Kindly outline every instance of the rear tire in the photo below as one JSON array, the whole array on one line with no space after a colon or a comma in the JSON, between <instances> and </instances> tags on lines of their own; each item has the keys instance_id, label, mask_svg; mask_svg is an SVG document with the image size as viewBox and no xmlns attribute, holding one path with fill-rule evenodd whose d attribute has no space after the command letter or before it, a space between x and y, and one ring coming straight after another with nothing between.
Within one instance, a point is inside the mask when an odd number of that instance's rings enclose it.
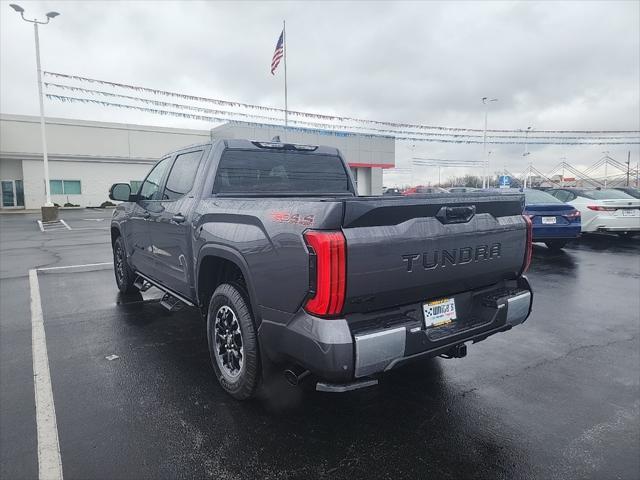
<instances>
[{"instance_id":1,"label":"rear tire","mask_svg":"<svg viewBox=\"0 0 640 480\"><path fill-rule=\"evenodd\" d=\"M124 294L131 294L139 292L138 288L134 286L135 277L135 273L129 266L122 237L118 236L113 244L114 271L117 285L120 291Z\"/></svg>"},{"instance_id":2,"label":"rear tire","mask_svg":"<svg viewBox=\"0 0 640 480\"><path fill-rule=\"evenodd\" d=\"M566 240L552 240L554 241L549 241L545 242L546 245L548 249L554 251L558 251L564 248L568 241Z\"/></svg>"},{"instance_id":3,"label":"rear tire","mask_svg":"<svg viewBox=\"0 0 640 480\"><path fill-rule=\"evenodd\" d=\"M214 292L209 303L207 318L207 335L210 355L213 368L220 384L225 391L238 400L245 400L254 396L261 378L261 369L257 335L246 292L240 286L233 284L222 284Z\"/></svg>"}]
</instances>

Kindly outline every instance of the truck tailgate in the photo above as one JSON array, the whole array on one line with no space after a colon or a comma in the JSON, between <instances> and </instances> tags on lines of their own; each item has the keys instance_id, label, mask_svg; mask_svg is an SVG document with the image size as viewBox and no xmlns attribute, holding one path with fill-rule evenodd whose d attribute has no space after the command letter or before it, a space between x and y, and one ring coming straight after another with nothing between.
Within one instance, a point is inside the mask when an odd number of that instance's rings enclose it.
<instances>
[{"instance_id":1,"label":"truck tailgate","mask_svg":"<svg viewBox=\"0 0 640 480\"><path fill-rule=\"evenodd\" d=\"M343 228L347 246L347 279L345 313L369 311L447 296L493 284L502 280L515 278L522 269L526 251L526 223L522 216L524 196L520 194L471 193L459 195L438 195L414 197L369 198L361 197L345 200Z\"/></svg>"}]
</instances>

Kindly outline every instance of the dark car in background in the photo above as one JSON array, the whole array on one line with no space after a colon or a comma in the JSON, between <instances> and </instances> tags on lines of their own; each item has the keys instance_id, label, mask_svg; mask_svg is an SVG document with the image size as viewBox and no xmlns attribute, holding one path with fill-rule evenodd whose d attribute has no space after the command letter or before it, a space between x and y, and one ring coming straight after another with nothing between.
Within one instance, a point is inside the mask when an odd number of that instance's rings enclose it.
<instances>
[{"instance_id":1,"label":"dark car in background","mask_svg":"<svg viewBox=\"0 0 640 480\"><path fill-rule=\"evenodd\" d=\"M619 190L635 198L640 199L640 189L639 189L635 187L631 187L627 186L628 187L614 187L615 190Z\"/></svg>"},{"instance_id":2,"label":"dark car in background","mask_svg":"<svg viewBox=\"0 0 640 480\"><path fill-rule=\"evenodd\" d=\"M554 250L562 249L566 243L579 237L581 232L581 214L576 208L559 200L546 192L534 189L525 189L525 206L524 213L531 219L533 230L533 242L544 242L548 248Z\"/></svg>"},{"instance_id":3,"label":"dark car in background","mask_svg":"<svg viewBox=\"0 0 640 480\"><path fill-rule=\"evenodd\" d=\"M470 187L458 186L460 187L452 187L448 189L449 193L467 193L475 191L478 191L478 188Z\"/></svg>"},{"instance_id":4,"label":"dark car in background","mask_svg":"<svg viewBox=\"0 0 640 480\"><path fill-rule=\"evenodd\" d=\"M388 187L390 188L385 188L383 191L383 196L400 196L402 195L402 191L398 188L394 187Z\"/></svg>"}]
</instances>

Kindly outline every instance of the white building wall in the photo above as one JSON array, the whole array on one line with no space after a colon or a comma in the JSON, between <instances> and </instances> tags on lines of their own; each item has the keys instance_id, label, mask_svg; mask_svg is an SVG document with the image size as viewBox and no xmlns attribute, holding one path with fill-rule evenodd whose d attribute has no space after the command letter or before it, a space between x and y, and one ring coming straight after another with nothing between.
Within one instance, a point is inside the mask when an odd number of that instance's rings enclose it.
<instances>
[{"instance_id":1,"label":"white building wall","mask_svg":"<svg viewBox=\"0 0 640 480\"><path fill-rule=\"evenodd\" d=\"M81 194L61 195L52 195L52 201L62 206L67 202L84 206L97 206L108 200L108 191L112 184L121 182L128 183L132 180L143 181L153 164L142 164L83 162L52 161L49 166L51 180L79 180L81 184ZM33 182L40 185L39 192L33 195L25 185L25 208L39 208L41 199L44 195L44 185L42 169L42 162L29 161L31 170L29 178L38 178L40 182Z\"/></svg>"},{"instance_id":2,"label":"white building wall","mask_svg":"<svg viewBox=\"0 0 640 480\"><path fill-rule=\"evenodd\" d=\"M8 159L0 159L0 180L18 180L23 178L22 165L20 160Z\"/></svg>"}]
</instances>

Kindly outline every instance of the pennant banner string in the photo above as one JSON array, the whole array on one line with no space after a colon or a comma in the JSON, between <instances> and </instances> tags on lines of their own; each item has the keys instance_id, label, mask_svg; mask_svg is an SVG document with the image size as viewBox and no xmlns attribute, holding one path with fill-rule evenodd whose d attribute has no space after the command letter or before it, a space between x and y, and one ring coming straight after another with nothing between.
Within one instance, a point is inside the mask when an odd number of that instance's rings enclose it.
<instances>
[{"instance_id":1,"label":"pennant banner string","mask_svg":"<svg viewBox=\"0 0 640 480\"><path fill-rule=\"evenodd\" d=\"M281 125L232 120L217 116L209 116L149 108L140 106L115 103L92 99L63 96L47 93L46 97L51 100L55 100L63 102L97 104L101 106L130 109L148 113L198 120L207 122L230 123L236 125L271 128L276 127L281 127ZM541 144L584 145L617 145L640 144L640 141L633 142L625 141L601 141L577 142L533 141L529 139L525 141L505 141L487 140L487 144L526 144L530 145ZM345 132L297 127L288 127L287 130L325 135L351 137L356 136L362 136L370 138L379 138L384 137L380 135L352 132ZM481 144L482 140L454 139L402 136L395 136L395 140L406 141L411 141L468 144Z\"/></svg>"},{"instance_id":2,"label":"pennant banner string","mask_svg":"<svg viewBox=\"0 0 640 480\"><path fill-rule=\"evenodd\" d=\"M246 113L212 109L190 105L161 101L140 97L114 93L101 90L87 89L75 86L63 84L44 82L45 87L103 96L137 101L156 106L175 108L222 116L232 121L234 116L253 120L257 119L280 123L281 118ZM425 132L414 132L402 130L382 129L354 125L350 126L319 123L302 120L292 120L292 122L304 126L328 129L353 129L378 132L385 135L395 136L399 134L404 135L438 136L458 138L482 138L482 135L453 133ZM630 137L594 136L558 136L532 135L524 136L524 131L518 135L491 135L490 138L541 139L615 139L619 138L628 139ZM640 140L640 136L631 138Z\"/></svg>"},{"instance_id":3,"label":"pennant banner string","mask_svg":"<svg viewBox=\"0 0 640 480\"><path fill-rule=\"evenodd\" d=\"M225 106L233 108L244 108L283 114L284 110L272 107L267 107L259 105L190 95L157 89L85 77L54 72L44 71L44 75L54 77L91 83L96 83L117 88L121 88L158 95L169 96L187 100L211 103L221 106ZM421 130L456 131L461 132L484 132L483 129L437 126L392 122L341 116L304 112L288 110L288 114L300 117L319 119L330 121L365 123L396 128L405 128ZM578 134L638 134L640 131L628 130L535 130L539 133ZM523 129L487 129L487 132L500 133L524 133Z\"/></svg>"}]
</instances>

